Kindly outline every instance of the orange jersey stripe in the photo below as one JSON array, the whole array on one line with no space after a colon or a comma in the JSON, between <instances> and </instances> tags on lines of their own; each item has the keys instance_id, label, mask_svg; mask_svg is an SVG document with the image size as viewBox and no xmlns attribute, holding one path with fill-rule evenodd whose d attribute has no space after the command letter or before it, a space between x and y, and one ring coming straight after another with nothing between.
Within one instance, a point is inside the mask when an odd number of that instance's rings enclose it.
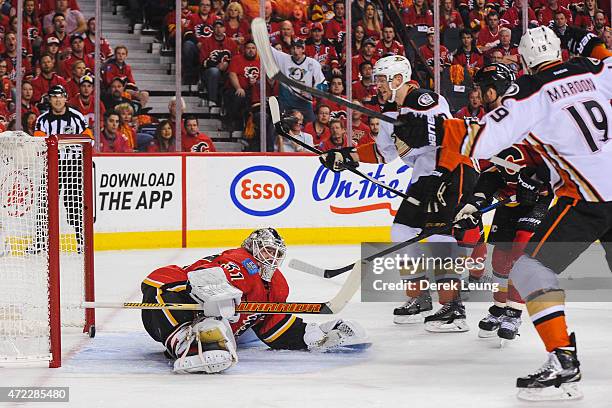
<instances>
[{"instance_id":1,"label":"orange jersey stripe","mask_svg":"<svg viewBox=\"0 0 612 408\"><path fill-rule=\"evenodd\" d=\"M378 153L375 142L371 142L373 143L364 144L357 147L357 153L359 157L359 162L372 163L379 163L383 162L382 157Z\"/></svg>"},{"instance_id":2,"label":"orange jersey stripe","mask_svg":"<svg viewBox=\"0 0 612 408\"><path fill-rule=\"evenodd\" d=\"M590 56L593 58L601 60L612 56L612 51L608 50L603 44L598 44L600 45L595 46L592 51Z\"/></svg>"},{"instance_id":3,"label":"orange jersey stripe","mask_svg":"<svg viewBox=\"0 0 612 408\"><path fill-rule=\"evenodd\" d=\"M548 230L544 236L540 241L535 249L531 255L531 257L535 257L541 248L541 247L546 241L550 235L554 230L567 213L571 207L575 206L578 201L576 198L572 203L567 205L566 207L557 218L553 224Z\"/></svg>"}]
</instances>

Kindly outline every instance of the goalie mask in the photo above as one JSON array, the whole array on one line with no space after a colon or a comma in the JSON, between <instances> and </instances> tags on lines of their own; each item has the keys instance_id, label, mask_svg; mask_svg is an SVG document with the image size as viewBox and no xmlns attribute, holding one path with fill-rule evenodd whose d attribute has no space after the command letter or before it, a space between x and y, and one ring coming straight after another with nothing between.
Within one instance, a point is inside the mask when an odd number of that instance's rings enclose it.
<instances>
[{"instance_id":1,"label":"goalie mask","mask_svg":"<svg viewBox=\"0 0 612 408\"><path fill-rule=\"evenodd\" d=\"M253 231L245 240L242 244L242 247L251 253L255 259L260 265L259 273L262 280L270 282L275 271L282 263L285 257L286 251L286 246L284 241L275 229L271 228L264 228Z\"/></svg>"}]
</instances>

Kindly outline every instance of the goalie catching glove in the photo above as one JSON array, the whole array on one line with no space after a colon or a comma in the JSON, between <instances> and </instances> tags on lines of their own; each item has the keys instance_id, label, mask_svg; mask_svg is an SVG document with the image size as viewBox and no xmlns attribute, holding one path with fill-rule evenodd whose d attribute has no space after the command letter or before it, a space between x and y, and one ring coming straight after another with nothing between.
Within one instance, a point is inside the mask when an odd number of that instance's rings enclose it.
<instances>
[{"instance_id":1,"label":"goalie catching glove","mask_svg":"<svg viewBox=\"0 0 612 408\"><path fill-rule=\"evenodd\" d=\"M242 291L231 285L228 281L222 268L218 267L213 268L200 269L188 273L189 293L192 298L203 306L204 315L208 317L219 317L229 319L235 319L238 317L235 312L235 307L241 303Z\"/></svg>"},{"instance_id":2,"label":"goalie catching glove","mask_svg":"<svg viewBox=\"0 0 612 408\"><path fill-rule=\"evenodd\" d=\"M320 324L314 323L310 323L306 325L303 339L309 350L319 352L326 352L344 348L351 348L351 346L358 346L365 348L370 345L364 328L356 322L348 320L337 319Z\"/></svg>"},{"instance_id":3,"label":"goalie catching glove","mask_svg":"<svg viewBox=\"0 0 612 408\"><path fill-rule=\"evenodd\" d=\"M355 147L345 147L338 149L332 149L320 155L319 159L322 165L334 172L339 172L351 168L356 169L360 164L353 158L352 154L357 154Z\"/></svg>"}]
</instances>

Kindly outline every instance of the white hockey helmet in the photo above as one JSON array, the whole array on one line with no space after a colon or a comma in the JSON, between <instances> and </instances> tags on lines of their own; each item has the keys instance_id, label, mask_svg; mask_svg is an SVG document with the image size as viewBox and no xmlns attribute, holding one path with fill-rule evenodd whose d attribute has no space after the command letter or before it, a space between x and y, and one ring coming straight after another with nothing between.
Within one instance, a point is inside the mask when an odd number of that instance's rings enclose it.
<instances>
[{"instance_id":1,"label":"white hockey helmet","mask_svg":"<svg viewBox=\"0 0 612 408\"><path fill-rule=\"evenodd\" d=\"M258 272L262 280L270 282L275 271L282 263L285 257L286 251L286 245L283 239L274 228L262 228L252 232L245 240L242 244L243 248L250 252L260 265Z\"/></svg>"},{"instance_id":2,"label":"white hockey helmet","mask_svg":"<svg viewBox=\"0 0 612 408\"><path fill-rule=\"evenodd\" d=\"M407 83L411 78L412 72L410 62L406 57L399 55L393 55L391 56L383 57L376 62L373 68L373 77L384 75L389 83L391 82L396 75L402 75L402 84Z\"/></svg>"},{"instance_id":3,"label":"white hockey helmet","mask_svg":"<svg viewBox=\"0 0 612 408\"><path fill-rule=\"evenodd\" d=\"M561 43L559 38L551 29L546 26L540 26L535 28L529 29L522 37L518 49L526 69L529 73L535 67L543 63L561 60Z\"/></svg>"}]
</instances>

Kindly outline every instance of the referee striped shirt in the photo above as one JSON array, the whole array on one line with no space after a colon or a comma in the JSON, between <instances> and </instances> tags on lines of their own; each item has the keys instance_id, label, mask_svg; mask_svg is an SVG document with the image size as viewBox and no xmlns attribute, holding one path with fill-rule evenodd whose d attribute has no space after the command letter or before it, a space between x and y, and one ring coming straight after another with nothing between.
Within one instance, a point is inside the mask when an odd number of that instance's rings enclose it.
<instances>
[{"instance_id":1,"label":"referee striped shirt","mask_svg":"<svg viewBox=\"0 0 612 408\"><path fill-rule=\"evenodd\" d=\"M88 127L88 122L84 116L77 110L67 105L64 114L60 115L53 114L51 109L38 117L35 126L35 131L44 133L48 136L51 135L81 135Z\"/></svg>"}]
</instances>

